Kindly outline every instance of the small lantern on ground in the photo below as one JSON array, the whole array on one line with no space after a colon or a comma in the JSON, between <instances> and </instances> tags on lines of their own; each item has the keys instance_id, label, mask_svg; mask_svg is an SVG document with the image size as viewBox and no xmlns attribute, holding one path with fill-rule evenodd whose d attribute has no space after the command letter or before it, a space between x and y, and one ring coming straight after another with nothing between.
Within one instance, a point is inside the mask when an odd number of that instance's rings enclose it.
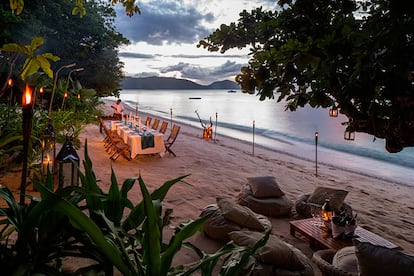
<instances>
[{"instance_id":1,"label":"small lantern on ground","mask_svg":"<svg viewBox=\"0 0 414 276\"><path fill-rule=\"evenodd\" d=\"M72 142L73 138L73 134L74 128L72 126L66 135L66 140L56 157L57 170L58 188L60 189L69 186L77 186L79 178L78 175L78 170L80 162L80 159Z\"/></svg>"},{"instance_id":2,"label":"small lantern on ground","mask_svg":"<svg viewBox=\"0 0 414 276\"><path fill-rule=\"evenodd\" d=\"M47 175L48 169L53 176L54 170L53 166L56 153L56 137L55 132L53 126L50 121L49 121L41 140L42 152L41 151L42 169L42 173L43 175Z\"/></svg>"}]
</instances>

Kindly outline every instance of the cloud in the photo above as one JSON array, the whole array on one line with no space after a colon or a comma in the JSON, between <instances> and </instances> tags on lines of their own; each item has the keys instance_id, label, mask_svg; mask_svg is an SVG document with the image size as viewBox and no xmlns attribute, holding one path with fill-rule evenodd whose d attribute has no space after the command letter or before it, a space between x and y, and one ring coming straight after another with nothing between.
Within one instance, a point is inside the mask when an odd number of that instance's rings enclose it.
<instances>
[{"instance_id":1,"label":"cloud","mask_svg":"<svg viewBox=\"0 0 414 276\"><path fill-rule=\"evenodd\" d=\"M236 75L240 73L240 68L245 64L240 64L229 60L224 63L218 66L202 67L198 65L193 65L189 63L180 62L174 65L164 67L159 69L161 74L172 73L172 72L180 74L182 78L194 80L199 81L211 81L227 79Z\"/></svg>"},{"instance_id":2,"label":"cloud","mask_svg":"<svg viewBox=\"0 0 414 276\"><path fill-rule=\"evenodd\" d=\"M191 5L185 5L179 1L173 1L163 0L139 4L141 11L141 15L135 15L131 17L126 17L122 8L118 9L118 15L115 22L118 31L133 42L146 42L153 45L159 45L177 43L193 43L201 39L209 34L211 30L204 26L204 22L211 22L215 19L211 12L203 13Z\"/></svg>"},{"instance_id":3,"label":"cloud","mask_svg":"<svg viewBox=\"0 0 414 276\"><path fill-rule=\"evenodd\" d=\"M138 53L132 52L120 52L117 54L121 57L126 58L145 59L152 59L157 55L145 54Z\"/></svg>"}]
</instances>

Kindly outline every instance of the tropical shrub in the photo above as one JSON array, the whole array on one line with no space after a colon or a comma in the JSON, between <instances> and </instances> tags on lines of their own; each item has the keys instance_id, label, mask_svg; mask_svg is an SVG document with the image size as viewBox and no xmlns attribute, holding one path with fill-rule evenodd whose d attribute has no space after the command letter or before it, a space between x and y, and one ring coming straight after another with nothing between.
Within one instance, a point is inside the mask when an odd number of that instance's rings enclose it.
<instances>
[{"instance_id":1,"label":"tropical shrub","mask_svg":"<svg viewBox=\"0 0 414 276\"><path fill-rule=\"evenodd\" d=\"M89 260L88 264L69 272L77 275L90 273L112 275L115 268L124 275L189 275L198 270L203 275L211 275L221 257L232 252L243 251L240 261L231 263L221 268L220 275L237 275L241 264L258 248L266 243L269 233L253 248L240 247L230 243L225 245L215 253L207 254L195 246L184 241L200 230L206 218L191 220L176 227L173 235L167 243L163 240L163 230L169 218L170 212L162 210L162 202L171 187L177 183L182 182L186 175L166 182L159 188L149 193L143 180L140 175L138 182L143 200L135 206L128 198L128 194L136 183L136 179L126 179L120 189L114 171L111 175L111 185L107 194L100 189L88 153L86 141L85 148L84 172L79 171L81 187L71 186L53 191L53 185L50 173L44 182L34 181L34 185L40 193L40 199L28 196L31 203L22 206L17 203L11 191L6 188L0 188L0 197L7 203L7 207L0 209L0 216L4 217L0 222L0 265L5 275L29 275L36 274L57 275L69 273L66 269L65 257ZM194 265L172 267L173 258L183 246L193 249L201 259Z\"/></svg>"}]
</instances>

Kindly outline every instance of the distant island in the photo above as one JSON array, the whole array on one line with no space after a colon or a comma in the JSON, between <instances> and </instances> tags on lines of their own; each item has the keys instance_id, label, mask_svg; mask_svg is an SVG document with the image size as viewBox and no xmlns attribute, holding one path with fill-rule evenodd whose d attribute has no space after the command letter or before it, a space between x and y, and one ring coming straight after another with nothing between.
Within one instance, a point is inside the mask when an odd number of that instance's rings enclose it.
<instances>
[{"instance_id":1,"label":"distant island","mask_svg":"<svg viewBox=\"0 0 414 276\"><path fill-rule=\"evenodd\" d=\"M127 77L123 80L121 85L122 89L143 89L147 90L168 89L177 89L175 90L184 89L222 89L237 90L241 87L235 82L229 80L217 81L212 83L208 85L201 85L189 80L183 79L179 79L167 77L157 77L147 77L141 78Z\"/></svg>"}]
</instances>

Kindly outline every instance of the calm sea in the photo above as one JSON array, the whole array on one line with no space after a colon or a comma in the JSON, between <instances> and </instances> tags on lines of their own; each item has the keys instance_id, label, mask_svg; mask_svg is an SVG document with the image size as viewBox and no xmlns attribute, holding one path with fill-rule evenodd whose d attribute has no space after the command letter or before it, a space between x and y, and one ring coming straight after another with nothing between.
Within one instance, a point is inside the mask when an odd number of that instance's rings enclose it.
<instances>
[{"instance_id":1,"label":"calm sea","mask_svg":"<svg viewBox=\"0 0 414 276\"><path fill-rule=\"evenodd\" d=\"M197 116L196 110L204 123L209 123L211 117L217 140L222 135L229 136L248 141L255 145L261 145L307 159L314 160L316 151L315 132L318 132L317 157L319 163L330 164L348 170L384 179L391 179L397 182L413 186L414 172L414 148L406 148L402 152L394 154L388 153L384 147L384 140L362 133L356 133L355 141L346 141L343 137L345 128L341 123L347 121L346 117L340 115L336 118L329 117L327 109L302 108L295 112L285 111L285 103L278 103L274 100L259 101L257 96L242 93L238 91L231 93L226 90L123 90L120 95L124 103L129 105L135 109L138 103L138 111L149 113L177 122L183 122L200 128L200 136L202 132L201 124Z\"/></svg>"}]
</instances>

